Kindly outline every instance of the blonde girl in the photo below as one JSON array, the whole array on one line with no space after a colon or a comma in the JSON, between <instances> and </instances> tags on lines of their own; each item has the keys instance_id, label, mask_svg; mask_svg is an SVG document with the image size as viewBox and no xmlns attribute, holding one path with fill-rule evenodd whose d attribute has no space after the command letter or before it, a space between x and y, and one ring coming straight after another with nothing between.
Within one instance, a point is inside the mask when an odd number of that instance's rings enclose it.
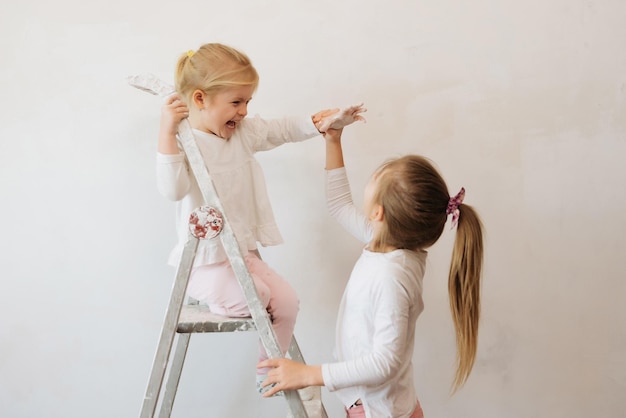
<instances>
[{"instance_id":1,"label":"blonde girl","mask_svg":"<svg viewBox=\"0 0 626 418\"><path fill-rule=\"evenodd\" d=\"M463 203L464 189L452 198L443 179L428 158L410 155L386 162L374 172L364 192L364 214L356 210L353 204L343 160L340 130L329 129L325 134L326 146L327 198L330 212L345 228L366 245L350 276L340 305L337 323L337 362L318 366L306 365L285 359L273 359L261 362L258 367L271 369L263 385L269 387L267 397L279 390L325 385L338 396L345 407L347 417L392 418L419 418L423 414L415 392L412 359L414 344L415 322L423 309L422 286L428 248L440 238L449 215L457 229L449 276L450 305L456 331L458 362L453 384L454 391L462 386L470 375L476 354L480 305L480 281L483 255L481 223L475 209Z\"/></svg>"},{"instance_id":2,"label":"blonde girl","mask_svg":"<svg viewBox=\"0 0 626 418\"><path fill-rule=\"evenodd\" d=\"M320 134L314 123L322 121L323 111L312 116L265 120L259 117L247 118L247 107L258 85L259 77L249 58L243 53L229 46L217 43L209 43L194 51L183 54L177 64L175 78L176 94L168 97L163 105L158 140L157 167L157 182L160 193L176 203L178 242L170 254L168 263L175 266L179 262L187 235L188 216L192 211L203 204L200 190L179 147L176 134L179 123L185 118L189 119L195 138L238 243L261 300L269 313L281 348L285 353L291 340L299 305L298 297L289 283L267 265L258 255L257 242L264 246L281 244L282 238L273 215L262 170L254 156L256 152L269 150L286 143L305 140ZM200 241L188 287L188 295L209 305L212 311L219 314L236 317L249 315L248 306L219 239ZM359 119L358 113L365 109L353 106L338 119L324 119L326 124L344 125ZM259 389L266 371L258 368L257 385ZM259 361L268 357L260 344Z\"/></svg>"}]
</instances>

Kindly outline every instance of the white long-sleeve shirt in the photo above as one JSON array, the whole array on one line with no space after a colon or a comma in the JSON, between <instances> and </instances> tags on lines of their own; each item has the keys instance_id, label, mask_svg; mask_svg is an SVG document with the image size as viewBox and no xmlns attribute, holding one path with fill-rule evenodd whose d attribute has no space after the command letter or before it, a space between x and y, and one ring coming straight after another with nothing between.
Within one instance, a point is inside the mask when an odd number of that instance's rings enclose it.
<instances>
[{"instance_id":1,"label":"white long-sleeve shirt","mask_svg":"<svg viewBox=\"0 0 626 418\"><path fill-rule=\"evenodd\" d=\"M416 319L423 310L422 285L427 253L423 251L396 250L386 253L372 252L364 249L351 274L340 305L337 322L335 354L338 362L321 365L324 382L330 391L334 391L347 408L361 398L367 418L397 418L410 417L417 403L413 379L412 359ZM357 211L353 204L345 168L327 171L327 198L330 212L347 230L364 243L368 243L372 236L372 229L367 219Z\"/></svg>"},{"instance_id":2,"label":"white long-sleeve shirt","mask_svg":"<svg viewBox=\"0 0 626 418\"><path fill-rule=\"evenodd\" d=\"M295 117L273 120L265 120L258 117L244 119L233 135L228 141L215 135L194 129L194 135L226 215L243 253L257 248L257 242L264 246L276 245L282 243L282 237L276 224L266 188L263 172L254 155L257 151L266 151L288 142L302 141L320 134L310 118ZM188 237L189 214L204 203L199 187L186 162L183 152L179 154L169 155L157 153L157 186L160 193L167 198L176 202L176 222L178 242L170 254L167 262L171 265L177 265ZM201 239L193 266L209 264L228 260L219 238L206 240Z\"/></svg>"}]
</instances>

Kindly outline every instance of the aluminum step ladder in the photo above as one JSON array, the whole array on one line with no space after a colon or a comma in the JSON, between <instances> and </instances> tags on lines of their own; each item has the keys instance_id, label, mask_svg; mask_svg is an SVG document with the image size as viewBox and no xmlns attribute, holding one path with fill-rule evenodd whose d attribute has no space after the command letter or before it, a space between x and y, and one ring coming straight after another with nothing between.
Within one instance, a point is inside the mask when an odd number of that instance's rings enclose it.
<instances>
[{"instance_id":1,"label":"aluminum step ladder","mask_svg":"<svg viewBox=\"0 0 626 418\"><path fill-rule=\"evenodd\" d=\"M282 356L268 313L260 302L257 291L243 258L234 235L196 143L189 123L186 118L179 126L178 134L181 145L204 198L205 206L196 209L190 216L189 236L177 269L171 295L140 414L140 418L153 418L157 412L160 397L163 392L158 414L159 418L170 417L190 339L192 333L252 331L256 330L270 358L278 358ZM251 318L229 318L211 313L209 307L201 305L191 299L185 302L185 295L198 244L201 239L210 239L219 236L248 304ZM290 418L328 418L321 397L321 387L311 387L306 391L288 390L284 392ZM132 86L155 95L165 97L174 92L173 87L150 74L128 77L127 81ZM304 363L304 359L294 336L287 352L292 359ZM170 357L176 339L175 355L170 363ZM168 370L167 382L163 391L163 383ZM306 400L301 397L301 393L306 393Z\"/></svg>"}]
</instances>

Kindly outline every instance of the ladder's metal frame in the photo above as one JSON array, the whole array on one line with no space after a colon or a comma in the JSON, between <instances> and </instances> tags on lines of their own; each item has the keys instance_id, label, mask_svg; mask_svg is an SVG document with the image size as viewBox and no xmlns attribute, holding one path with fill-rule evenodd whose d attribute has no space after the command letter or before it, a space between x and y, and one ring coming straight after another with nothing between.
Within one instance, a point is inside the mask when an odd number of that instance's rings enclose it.
<instances>
[{"instance_id":1,"label":"ladder's metal frame","mask_svg":"<svg viewBox=\"0 0 626 418\"><path fill-rule=\"evenodd\" d=\"M270 359L283 356L271 323L268 312L261 303L256 288L248 270L229 222L214 187L209 173L196 142L189 123L186 119L181 122L178 132L179 139L206 205L215 209L223 216L223 224L219 237L249 306L253 324L244 331L255 327ZM140 414L140 418L154 418L173 344L179 325L179 321L189 278L200 239L190 233L178 266L171 295ZM178 334L176 348L159 414L159 418L166 418L170 416L191 335L191 332ZM130 84L145 91L162 96L167 96L173 92L173 88L152 76L129 77ZM299 393L295 390L283 391L293 418L309 418ZM289 349L290 358L305 363L294 336ZM327 414L319 398L321 418L327 418Z\"/></svg>"}]
</instances>

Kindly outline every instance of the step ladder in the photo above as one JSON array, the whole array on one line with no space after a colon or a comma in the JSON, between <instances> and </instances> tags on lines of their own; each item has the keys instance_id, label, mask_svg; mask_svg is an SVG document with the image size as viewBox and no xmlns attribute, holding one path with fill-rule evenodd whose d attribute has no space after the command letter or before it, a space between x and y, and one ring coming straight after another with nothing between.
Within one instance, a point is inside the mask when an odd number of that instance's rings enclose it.
<instances>
[{"instance_id":1,"label":"step ladder","mask_svg":"<svg viewBox=\"0 0 626 418\"><path fill-rule=\"evenodd\" d=\"M189 235L178 266L158 345L139 418L154 418L162 391L163 397L160 403L159 418L170 417L191 335L195 333L252 331L256 330L269 358L283 357L268 313L260 302L256 288L248 270L234 235L196 143L187 118L179 125L178 136L191 170L199 186L206 205L196 209L190 216ZM210 312L210 308L190 299L185 303L185 295L197 248L201 239L210 239L219 236L237 279L244 293L251 314L251 318L228 318ZM304 391L288 390L283 393L288 404L289 418L328 418L321 399L321 388L313 387ZM128 77L127 81L132 86L155 95L165 97L174 92L174 88L150 74ZM304 363L304 359L294 336L287 352L292 359ZM172 362L170 358L175 340L176 345ZM168 370L167 382L163 391L163 383ZM307 393L306 399L302 399L301 393Z\"/></svg>"}]
</instances>

